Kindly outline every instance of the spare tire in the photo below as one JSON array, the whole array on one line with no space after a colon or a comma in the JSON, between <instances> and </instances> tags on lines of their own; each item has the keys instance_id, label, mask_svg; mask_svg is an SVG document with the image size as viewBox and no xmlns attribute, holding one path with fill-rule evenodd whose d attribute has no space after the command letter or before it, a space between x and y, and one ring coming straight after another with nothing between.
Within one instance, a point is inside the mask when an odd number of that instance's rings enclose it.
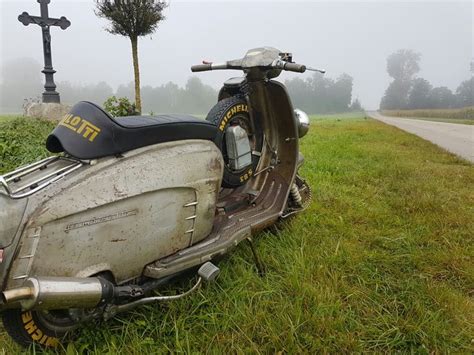
<instances>
[{"instance_id":1,"label":"spare tire","mask_svg":"<svg viewBox=\"0 0 474 355\"><path fill-rule=\"evenodd\" d=\"M249 113L249 108L248 104L244 98L240 96L234 96L220 101L213 107L205 119L217 126L218 130L214 142L221 151L224 159L224 172L223 176L222 187L227 188L234 188L245 184L254 174L259 160L263 144L263 134L260 123L255 119L252 123ZM251 165L237 171L231 169L229 165L229 160L227 154L227 149L225 140L226 130L230 125L237 123L245 129L248 135L252 152L252 161Z\"/></svg>"}]
</instances>

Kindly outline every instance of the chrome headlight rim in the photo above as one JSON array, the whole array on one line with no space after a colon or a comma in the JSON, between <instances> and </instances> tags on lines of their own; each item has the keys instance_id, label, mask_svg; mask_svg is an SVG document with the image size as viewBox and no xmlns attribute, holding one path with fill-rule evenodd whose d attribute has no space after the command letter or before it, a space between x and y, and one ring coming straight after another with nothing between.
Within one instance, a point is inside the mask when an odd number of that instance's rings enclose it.
<instances>
[{"instance_id":1,"label":"chrome headlight rim","mask_svg":"<svg viewBox=\"0 0 474 355\"><path fill-rule=\"evenodd\" d=\"M295 119L297 124L298 130L298 134L299 138L303 137L308 133L310 125L310 121L309 117L305 112L300 109L296 108L294 111Z\"/></svg>"}]
</instances>

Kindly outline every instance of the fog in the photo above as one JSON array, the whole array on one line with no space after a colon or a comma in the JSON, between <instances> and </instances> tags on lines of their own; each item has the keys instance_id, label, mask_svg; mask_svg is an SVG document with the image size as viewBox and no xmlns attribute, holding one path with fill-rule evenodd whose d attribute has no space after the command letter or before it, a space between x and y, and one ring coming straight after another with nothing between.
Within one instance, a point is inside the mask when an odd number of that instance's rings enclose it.
<instances>
[{"instance_id":1,"label":"fog","mask_svg":"<svg viewBox=\"0 0 474 355\"><path fill-rule=\"evenodd\" d=\"M403 2L267 1L217 1L209 2L172 0L165 12L166 19L153 35L139 40L139 52L142 86L156 86L172 81L182 86L191 74L189 67L204 60L222 61L241 57L248 49L265 45L292 52L296 62L326 69L329 77L336 77L345 72L354 77L353 98L359 98L364 108L378 108L382 96L390 81L386 68L386 57L401 47L421 52L420 75L436 86L446 86L454 91L462 80L470 78L470 63L473 56L473 2L433 2L421 1ZM104 32L107 22L94 16L94 1L51 0L50 16L56 17L65 16L73 23L66 31L52 27L52 48L56 82L66 81L83 84L105 81L114 88L133 80L130 41L126 38ZM1 29L0 66L27 56L43 64L41 30L37 25L23 26L16 18L25 10L31 15L39 15L39 4L34 0L1 0ZM203 82L217 88L227 77L239 75L233 71L203 73L199 75ZM278 79L283 81L297 75L303 78L312 74L297 74L283 73ZM18 73L18 80L27 80L22 73Z\"/></svg>"}]
</instances>

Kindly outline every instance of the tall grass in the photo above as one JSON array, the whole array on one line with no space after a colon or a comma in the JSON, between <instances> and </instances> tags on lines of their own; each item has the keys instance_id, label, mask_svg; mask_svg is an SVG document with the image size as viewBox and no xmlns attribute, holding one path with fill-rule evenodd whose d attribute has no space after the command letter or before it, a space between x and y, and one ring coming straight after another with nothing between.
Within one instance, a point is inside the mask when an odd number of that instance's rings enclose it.
<instances>
[{"instance_id":1,"label":"tall grass","mask_svg":"<svg viewBox=\"0 0 474 355\"><path fill-rule=\"evenodd\" d=\"M10 116L0 116L0 175L19 166L45 157L49 154L45 148L45 141L47 136L56 125L51 122L35 119L23 117L14 118Z\"/></svg>"},{"instance_id":2,"label":"tall grass","mask_svg":"<svg viewBox=\"0 0 474 355\"><path fill-rule=\"evenodd\" d=\"M411 353L473 353L474 315L474 166L417 137L376 121L360 118L335 118L314 120L310 133L303 139L301 148L307 160L301 172L314 189L314 201L308 210L294 219L277 234L261 233L256 240L258 252L268 271L264 277L257 276L250 247L243 243L220 264L221 275L217 282L206 286L190 297L171 303L142 307L109 321L90 324L75 332L76 340L66 345L68 353L122 353L133 354L156 353L342 353L356 352ZM0 328L0 345L7 354L19 351ZM161 292L168 293L177 288L185 289L191 282L183 279Z\"/></svg>"},{"instance_id":3,"label":"tall grass","mask_svg":"<svg viewBox=\"0 0 474 355\"><path fill-rule=\"evenodd\" d=\"M432 118L439 118L469 120L474 120L474 106L456 109L428 109L406 110L386 110L382 111L383 114L388 116L403 117L409 117Z\"/></svg>"}]
</instances>

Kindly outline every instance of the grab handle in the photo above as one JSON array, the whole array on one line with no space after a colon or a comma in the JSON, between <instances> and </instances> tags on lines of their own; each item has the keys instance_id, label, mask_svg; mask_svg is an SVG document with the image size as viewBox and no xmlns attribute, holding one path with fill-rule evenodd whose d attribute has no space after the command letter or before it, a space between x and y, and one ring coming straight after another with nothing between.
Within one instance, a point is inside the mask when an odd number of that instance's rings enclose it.
<instances>
[{"instance_id":1,"label":"grab handle","mask_svg":"<svg viewBox=\"0 0 474 355\"><path fill-rule=\"evenodd\" d=\"M283 68L286 71L290 71L294 72L303 73L306 71L306 66L301 64L291 63L286 63Z\"/></svg>"},{"instance_id":2,"label":"grab handle","mask_svg":"<svg viewBox=\"0 0 474 355\"><path fill-rule=\"evenodd\" d=\"M194 72L199 72L208 71L212 70L212 64L210 63L206 64L202 64L194 65L191 67L191 71Z\"/></svg>"}]
</instances>

